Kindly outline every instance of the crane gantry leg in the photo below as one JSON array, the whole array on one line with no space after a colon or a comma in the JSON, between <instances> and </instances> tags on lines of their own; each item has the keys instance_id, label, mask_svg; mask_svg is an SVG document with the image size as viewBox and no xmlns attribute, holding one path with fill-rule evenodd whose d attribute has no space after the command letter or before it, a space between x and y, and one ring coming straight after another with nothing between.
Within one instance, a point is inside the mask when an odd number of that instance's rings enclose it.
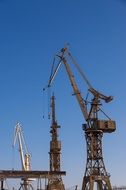
<instances>
[{"instance_id":1,"label":"crane gantry leg","mask_svg":"<svg viewBox=\"0 0 126 190\"><path fill-rule=\"evenodd\" d=\"M87 160L85 174L83 179L82 190L93 190L94 188L94 183L96 183L98 188L98 190L112 190L111 184L110 182L109 175L106 171L103 159L102 152L102 139L103 133L101 130L97 130L87 129L86 131L85 129L85 134L87 146Z\"/></svg>"}]
</instances>

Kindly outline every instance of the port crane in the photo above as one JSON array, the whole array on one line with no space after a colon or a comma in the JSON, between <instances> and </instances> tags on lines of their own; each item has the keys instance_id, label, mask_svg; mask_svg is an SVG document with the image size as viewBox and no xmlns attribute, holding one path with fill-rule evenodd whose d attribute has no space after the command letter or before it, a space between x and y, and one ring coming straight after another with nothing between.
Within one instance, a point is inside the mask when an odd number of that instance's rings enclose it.
<instances>
[{"instance_id":1,"label":"port crane","mask_svg":"<svg viewBox=\"0 0 126 190\"><path fill-rule=\"evenodd\" d=\"M48 87L50 87L56 76L58 71L62 64L64 65L68 76L75 95L86 123L82 125L85 132L86 141L87 145L87 160L85 173L83 178L82 189L83 190L93 190L94 186L95 182L96 183L99 190L112 190L112 187L110 181L110 177L106 170L103 159L102 150L102 139L103 133L110 133L115 131L116 130L116 126L115 121L111 120L101 109L102 101L109 103L114 98L111 96L106 96L94 89L74 59L69 51L67 47L63 48L62 48L60 52L55 56L54 60L50 77L48 83ZM84 100L78 87L71 69L68 60L72 60L71 61L76 67L78 71L86 83L87 84L89 93L93 96L91 100L90 101ZM100 110L107 118L108 119L99 119L99 114ZM56 66L54 64L58 58L58 62ZM89 103L88 107L87 103Z\"/></svg>"},{"instance_id":2,"label":"port crane","mask_svg":"<svg viewBox=\"0 0 126 190\"><path fill-rule=\"evenodd\" d=\"M28 151L28 149L26 145L23 133L22 127L20 123L18 122L15 127L14 135L13 146L13 148L18 140L19 150L21 160L22 170L23 171L30 171L31 169L30 162L31 156ZM30 188L34 189L33 188L31 184L31 179L29 178L22 178L23 183L21 184L20 189L23 188L23 190L28 190Z\"/></svg>"},{"instance_id":3,"label":"port crane","mask_svg":"<svg viewBox=\"0 0 126 190\"><path fill-rule=\"evenodd\" d=\"M49 166L50 164L50 169L51 173L52 171L54 172L61 171L60 161L61 149L61 142L62 141L58 140L58 130L60 127L57 122L56 119L55 102L55 98L54 93L51 98L51 121L50 132L51 136L50 147L49 158L50 162ZM47 190L65 190L65 189L61 175L54 175L56 176L51 176L53 177L49 179L48 182Z\"/></svg>"}]
</instances>

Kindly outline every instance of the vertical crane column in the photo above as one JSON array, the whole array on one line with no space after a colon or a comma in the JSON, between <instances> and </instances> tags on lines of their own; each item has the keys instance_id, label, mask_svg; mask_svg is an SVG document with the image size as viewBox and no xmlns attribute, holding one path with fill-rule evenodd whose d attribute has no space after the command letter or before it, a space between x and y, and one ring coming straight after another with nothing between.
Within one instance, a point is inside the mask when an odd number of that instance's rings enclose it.
<instances>
[{"instance_id":1,"label":"vertical crane column","mask_svg":"<svg viewBox=\"0 0 126 190\"><path fill-rule=\"evenodd\" d=\"M108 133L113 132L115 129L115 122L111 120L99 120L98 118L98 114L100 102L97 96L92 99L91 106L89 114L89 118L90 118L86 125L84 125L84 128L87 146L87 160L85 174L83 179L82 190L93 190L96 183L98 190L112 190L112 189L109 176L105 168L105 167L102 154L102 142L103 132Z\"/></svg>"},{"instance_id":2,"label":"vertical crane column","mask_svg":"<svg viewBox=\"0 0 126 190\"><path fill-rule=\"evenodd\" d=\"M54 94L51 99L51 103L52 115L51 114L52 120L50 134L51 132L51 138L52 138L50 142L50 153L49 151L50 159L50 171L60 171L60 162L61 146L61 141L58 140L58 128L59 128L61 127L57 124L55 116L55 99ZM61 175L56 175L49 179L49 180L47 189L50 190L63 190L65 189L64 186Z\"/></svg>"},{"instance_id":3,"label":"vertical crane column","mask_svg":"<svg viewBox=\"0 0 126 190\"><path fill-rule=\"evenodd\" d=\"M97 130L87 129L85 132L86 141L87 145L87 160L85 174L83 179L82 190L93 190L94 188L94 183L95 181L99 190L112 190L112 189L108 173L106 171L103 159L102 152L102 139L103 133L101 130Z\"/></svg>"}]
</instances>

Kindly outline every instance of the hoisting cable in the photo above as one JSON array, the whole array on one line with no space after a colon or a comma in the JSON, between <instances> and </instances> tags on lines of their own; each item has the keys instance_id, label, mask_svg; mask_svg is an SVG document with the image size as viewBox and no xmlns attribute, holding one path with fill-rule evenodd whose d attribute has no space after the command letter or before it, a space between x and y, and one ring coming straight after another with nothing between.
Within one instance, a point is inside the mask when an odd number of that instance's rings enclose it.
<instances>
[{"instance_id":1,"label":"hoisting cable","mask_svg":"<svg viewBox=\"0 0 126 190\"><path fill-rule=\"evenodd\" d=\"M54 79L62 63L62 59L60 59L53 73L53 69L49 78L48 85L48 87L50 87L52 82Z\"/></svg>"},{"instance_id":2,"label":"hoisting cable","mask_svg":"<svg viewBox=\"0 0 126 190\"><path fill-rule=\"evenodd\" d=\"M101 112L110 120L112 119L99 107L98 107Z\"/></svg>"},{"instance_id":3,"label":"hoisting cable","mask_svg":"<svg viewBox=\"0 0 126 190\"><path fill-rule=\"evenodd\" d=\"M54 57L51 69L51 71L48 83L46 87L44 88L43 89L43 105L45 101L45 93L44 93L47 88L47 95L48 109L48 119L50 119L50 100L51 94L50 96L51 92L51 83L52 77L54 70L55 61L55 57ZM45 110L45 104L43 107L43 118L44 120Z\"/></svg>"},{"instance_id":4,"label":"hoisting cable","mask_svg":"<svg viewBox=\"0 0 126 190\"><path fill-rule=\"evenodd\" d=\"M50 119L50 103L51 91L51 87L50 85L47 89L47 96L46 94L47 102L47 107L48 119ZM45 92L46 88L43 88L43 120L45 117L45 103L44 105L45 99Z\"/></svg>"},{"instance_id":5,"label":"hoisting cable","mask_svg":"<svg viewBox=\"0 0 126 190\"><path fill-rule=\"evenodd\" d=\"M51 92L51 84L53 81L62 63L62 60L60 56L60 59L56 67L55 68L54 70L55 62L55 56L54 58L52 66L51 71L51 72L48 83L47 88L48 86L48 119L50 119L50 106Z\"/></svg>"},{"instance_id":6,"label":"hoisting cable","mask_svg":"<svg viewBox=\"0 0 126 190\"><path fill-rule=\"evenodd\" d=\"M50 104L51 92L51 88L48 88L48 92L47 90L48 94L48 119L50 119L50 113L51 115L50 110Z\"/></svg>"},{"instance_id":7,"label":"hoisting cable","mask_svg":"<svg viewBox=\"0 0 126 190\"><path fill-rule=\"evenodd\" d=\"M99 96L99 98L105 100L106 103L110 102L111 100L112 102L113 97L111 96L106 96L94 89L90 83L85 75L82 71L80 67L77 63L73 57L70 53L70 52L67 51L67 52L71 59L73 64L74 64L80 74L85 82L86 82L89 88L88 89L93 95L94 97Z\"/></svg>"},{"instance_id":8,"label":"hoisting cable","mask_svg":"<svg viewBox=\"0 0 126 190\"><path fill-rule=\"evenodd\" d=\"M94 88L92 86L85 75L82 71L80 67L77 63L75 59L73 57L69 51L68 54L70 57L73 63L82 77L83 79L87 84L89 88Z\"/></svg>"},{"instance_id":9,"label":"hoisting cable","mask_svg":"<svg viewBox=\"0 0 126 190\"><path fill-rule=\"evenodd\" d=\"M15 168L15 149L13 145L12 146L12 170L16 169Z\"/></svg>"},{"instance_id":10,"label":"hoisting cable","mask_svg":"<svg viewBox=\"0 0 126 190\"><path fill-rule=\"evenodd\" d=\"M42 117L44 120L45 116L45 88L43 88L43 92L42 103L43 104L42 109Z\"/></svg>"},{"instance_id":11,"label":"hoisting cable","mask_svg":"<svg viewBox=\"0 0 126 190\"><path fill-rule=\"evenodd\" d=\"M53 74L55 61L55 57L54 57L52 66L50 76L48 84L48 87L50 87L49 82L50 84L51 79Z\"/></svg>"}]
</instances>

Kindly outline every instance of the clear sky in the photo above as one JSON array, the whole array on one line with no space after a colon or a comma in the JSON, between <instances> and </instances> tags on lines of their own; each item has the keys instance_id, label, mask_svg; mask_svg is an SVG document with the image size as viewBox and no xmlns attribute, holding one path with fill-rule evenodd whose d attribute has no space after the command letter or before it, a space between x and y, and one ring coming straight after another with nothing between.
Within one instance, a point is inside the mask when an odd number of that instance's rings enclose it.
<instances>
[{"instance_id":1,"label":"clear sky","mask_svg":"<svg viewBox=\"0 0 126 190\"><path fill-rule=\"evenodd\" d=\"M111 181L112 185L126 185L126 106L126 92L125 88L126 76L126 0L69 0L11 0L0 0L0 96L0 137L1 141L0 148L0 169L5 169L20 168L19 155L16 147L15 153L13 153L12 146L14 127L17 121L22 123L27 143L29 150L32 155L32 168L38 170L49 170L49 144L50 136L49 132L50 122L48 119L48 100L47 93L43 94L42 89L47 83L50 73L53 57L66 43L70 44L70 50L73 56L84 71L93 86L105 94L114 96L113 102L104 106L105 110L112 119L116 120L117 126L116 132L111 134L105 134L103 138L103 146L104 160L107 171L111 174ZM78 104L75 97L71 96L72 90L63 67L58 74L52 89L55 93L56 99L57 121L62 126L59 132L62 143L62 170L66 170L67 175L64 179L66 187L77 185L81 186L86 164L86 147L85 138L81 126L84 120ZM86 84L80 83L80 89L83 94L86 94L85 89ZM45 117L43 118L43 112Z\"/></svg>"}]
</instances>

